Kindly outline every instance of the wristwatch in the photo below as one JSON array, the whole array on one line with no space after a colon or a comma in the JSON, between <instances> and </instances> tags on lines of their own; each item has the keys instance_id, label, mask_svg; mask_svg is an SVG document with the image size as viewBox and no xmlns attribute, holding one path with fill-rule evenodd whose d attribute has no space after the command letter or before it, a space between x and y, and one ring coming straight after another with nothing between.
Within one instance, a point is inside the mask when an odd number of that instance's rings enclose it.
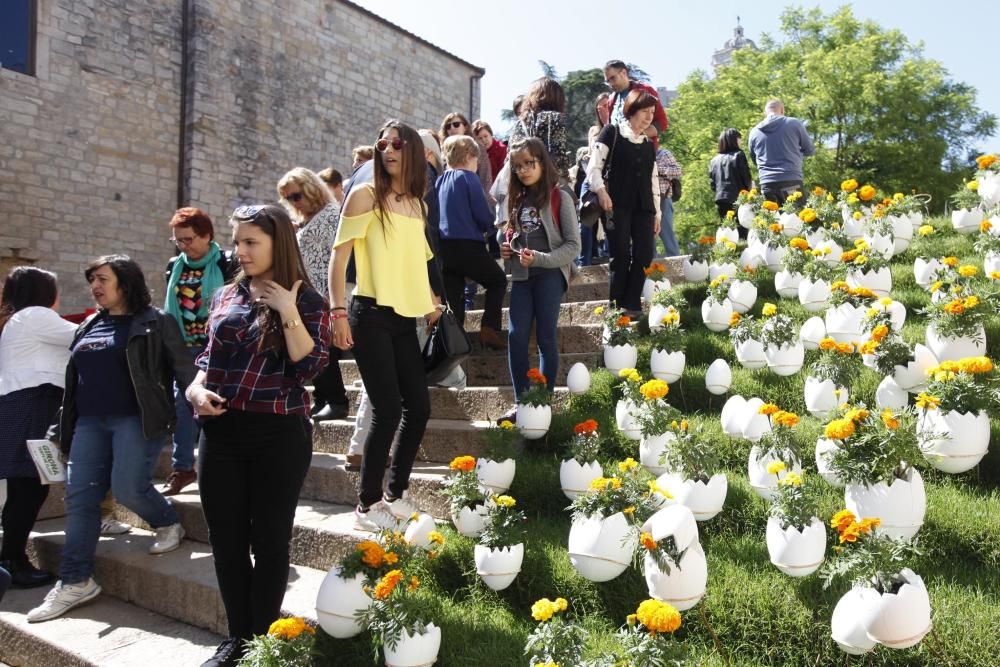
<instances>
[{"instance_id":1,"label":"wristwatch","mask_svg":"<svg viewBox=\"0 0 1000 667\"><path fill-rule=\"evenodd\" d=\"M293 319L288 321L283 324L284 328L289 330L297 328L302 322L298 319Z\"/></svg>"}]
</instances>

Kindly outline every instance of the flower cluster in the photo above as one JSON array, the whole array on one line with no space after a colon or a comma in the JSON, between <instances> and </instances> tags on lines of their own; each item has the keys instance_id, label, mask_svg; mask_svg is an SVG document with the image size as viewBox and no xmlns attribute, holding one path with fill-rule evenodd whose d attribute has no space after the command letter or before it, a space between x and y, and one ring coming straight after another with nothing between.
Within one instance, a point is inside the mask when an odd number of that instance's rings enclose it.
<instances>
[{"instance_id":1,"label":"flower cluster","mask_svg":"<svg viewBox=\"0 0 1000 667\"><path fill-rule=\"evenodd\" d=\"M916 402L917 407L925 411L929 410L956 411L966 413L992 411L1000 408L1000 382L993 372L994 368L992 361L984 356L962 358L956 361L943 361L938 365L927 370L930 379L926 391L918 395Z\"/></svg>"},{"instance_id":2,"label":"flower cluster","mask_svg":"<svg viewBox=\"0 0 1000 667\"><path fill-rule=\"evenodd\" d=\"M880 592L890 592L899 580L900 571L910 556L921 553L915 544L891 538L878 529L881 523L879 518L872 517L859 519L849 510L844 509L836 513L830 521L830 527L837 531L838 543L833 548L835 557L828 560L821 571L825 589L837 579L844 579L854 586L873 586Z\"/></svg>"},{"instance_id":3,"label":"flower cluster","mask_svg":"<svg viewBox=\"0 0 1000 667\"><path fill-rule=\"evenodd\" d=\"M486 504L487 509L483 532L480 534L479 541L483 546L494 549L513 546L523 542L524 532L523 524L526 520L525 514L517 508L516 500L508 495L493 495Z\"/></svg>"},{"instance_id":4,"label":"flower cluster","mask_svg":"<svg viewBox=\"0 0 1000 667\"><path fill-rule=\"evenodd\" d=\"M808 526L818 514L822 495L822 491L814 476L803 473L788 472L783 478L779 478L777 487L771 500L770 515L778 520L782 529L793 526L801 531ZM777 476L786 467L782 461L776 461L768 466L768 472ZM775 466L773 472L771 466Z\"/></svg>"},{"instance_id":5,"label":"flower cluster","mask_svg":"<svg viewBox=\"0 0 1000 667\"><path fill-rule=\"evenodd\" d=\"M449 465L450 470L455 471L454 475L445 480L444 494L449 497L452 514L459 514L463 508L473 508L485 502L486 496L476 473L476 458L469 456L459 456L452 460Z\"/></svg>"},{"instance_id":6,"label":"flower cluster","mask_svg":"<svg viewBox=\"0 0 1000 667\"><path fill-rule=\"evenodd\" d=\"M636 333L631 319L624 310L603 306L599 306L592 311L601 318L605 332L605 343L610 346L618 346L633 343Z\"/></svg>"},{"instance_id":7,"label":"flower cluster","mask_svg":"<svg viewBox=\"0 0 1000 667\"><path fill-rule=\"evenodd\" d=\"M914 412L910 408L894 411L873 412L862 406L856 407L844 404L840 409L837 416L825 425L824 436L838 444L828 459L832 471L845 481L871 486L880 482L888 484L897 479L905 478L913 466L925 462L919 448Z\"/></svg>"},{"instance_id":8,"label":"flower cluster","mask_svg":"<svg viewBox=\"0 0 1000 667\"><path fill-rule=\"evenodd\" d=\"M492 425L486 429L483 435L486 442L486 458L496 461L502 461L514 457L517 451L517 444L520 439L520 435L514 423L509 420L503 420L497 425Z\"/></svg>"},{"instance_id":9,"label":"flower cluster","mask_svg":"<svg viewBox=\"0 0 1000 667\"><path fill-rule=\"evenodd\" d=\"M842 544L846 542L853 543L857 541L859 537L869 534L882 523L879 518L865 518L858 522L856 515L846 509L836 513L832 518L830 522L830 527L836 529L838 533L838 541Z\"/></svg>"},{"instance_id":10,"label":"flower cluster","mask_svg":"<svg viewBox=\"0 0 1000 667\"><path fill-rule=\"evenodd\" d=\"M541 407L550 405L552 400L552 393L548 386L548 380L545 375L540 372L538 368L530 368L526 374L529 382L529 388L520 395L519 400L519 404L537 407Z\"/></svg>"},{"instance_id":11,"label":"flower cluster","mask_svg":"<svg viewBox=\"0 0 1000 667\"><path fill-rule=\"evenodd\" d=\"M677 630L681 625L681 617L677 609L668 603L653 599L648 599L641 603L635 614L636 620L644 626L652 636L658 633L671 633Z\"/></svg>"},{"instance_id":12,"label":"flower cluster","mask_svg":"<svg viewBox=\"0 0 1000 667\"><path fill-rule=\"evenodd\" d=\"M297 617L276 619L270 626L266 634L255 637L246 643L246 651L240 663L249 667L263 667L271 665L280 665L290 667L307 667L313 664L316 631L301 618Z\"/></svg>"},{"instance_id":13,"label":"flower cluster","mask_svg":"<svg viewBox=\"0 0 1000 667\"><path fill-rule=\"evenodd\" d=\"M554 600L543 598L535 602L531 608L532 618L539 623L526 641L525 654L528 658L528 664L534 667L556 667L582 664L583 651L588 635L583 628L568 618L569 603L566 599L558 597Z\"/></svg>"},{"instance_id":14,"label":"flower cluster","mask_svg":"<svg viewBox=\"0 0 1000 667\"><path fill-rule=\"evenodd\" d=\"M654 281L660 281L666 277L667 266L663 263L654 261L648 267L643 270L646 277Z\"/></svg>"},{"instance_id":15,"label":"flower cluster","mask_svg":"<svg viewBox=\"0 0 1000 667\"><path fill-rule=\"evenodd\" d=\"M648 483L654 481L649 473L633 459L629 458L618 464L618 473L614 476L597 478L590 483L588 492L578 496L570 506L574 520L596 516L609 517L621 511L631 522L640 525L649 518L663 500Z\"/></svg>"}]
</instances>

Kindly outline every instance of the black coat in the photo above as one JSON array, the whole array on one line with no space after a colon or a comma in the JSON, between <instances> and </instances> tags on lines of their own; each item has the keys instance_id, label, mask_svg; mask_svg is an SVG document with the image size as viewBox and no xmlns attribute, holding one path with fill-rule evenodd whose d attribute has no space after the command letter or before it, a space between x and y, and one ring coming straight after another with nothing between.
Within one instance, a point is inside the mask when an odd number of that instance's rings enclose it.
<instances>
[{"instance_id":1,"label":"black coat","mask_svg":"<svg viewBox=\"0 0 1000 667\"><path fill-rule=\"evenodd\" d=\"M709 166L709 177L711 186L715 194L715 200L730 203L735 202L741 190L750 190L752 183L752 179L746 155L741 149L730 153L720 153L713 157Z\"/></svg>"}]
</instances>

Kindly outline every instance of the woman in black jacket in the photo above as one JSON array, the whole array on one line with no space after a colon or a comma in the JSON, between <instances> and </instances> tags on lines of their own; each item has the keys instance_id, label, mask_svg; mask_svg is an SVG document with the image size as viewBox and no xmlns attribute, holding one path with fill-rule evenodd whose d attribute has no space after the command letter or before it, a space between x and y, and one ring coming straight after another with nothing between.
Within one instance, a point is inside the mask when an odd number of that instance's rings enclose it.
<instances>
[{"instance_id":1,"label":"woman in black jacket","mask_svg":"<svg viewBox=\"0 0 1000 667\"><path fill-rule=\"evenodd\" d=\"M725 220L729 211L733 210L733 206L741 190L750 190L752 186L752 178L747 158L740 146L741 133L734 128L728 128L720 134L718 142L718 154L712 158L709 167L709 176L720 218ZM739 231L741 238L746 236L746 230L741 227Z\"/></svg>"},{"instance_id":2,"label":"woman in black jacket","mask_svg":"<svg viewBox=\"0 0 1000 667\"><path fill-rule=\"evenodd\" d=\"M102 590L92 577L101 520L100 505L110 486L117 501L134 511L157 531L149 552L157 555L177 548L184 534L176 509L153 487L151 476L161 450L175 423L174 380L183 391L196 374L175 319L150 305L151 297L139 265L124 254L100 257L86 268L85 275L99 310L79 327L70 348L60 424L61 448L68 457L66 495L67 520L59 582L27 617L28 622L47 621L96 597Z\"/></svg>"}]
</instances>

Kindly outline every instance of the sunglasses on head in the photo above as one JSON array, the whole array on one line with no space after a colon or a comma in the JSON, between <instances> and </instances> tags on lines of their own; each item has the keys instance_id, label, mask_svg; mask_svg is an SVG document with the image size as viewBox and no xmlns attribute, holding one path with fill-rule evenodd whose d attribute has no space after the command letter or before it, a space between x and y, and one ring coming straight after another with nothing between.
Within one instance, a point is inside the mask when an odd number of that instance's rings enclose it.
<instances>
[{"instance_id":1,"label":"sunglasses on head","mask_svg":"<svg viewBox=\"0 0 1000 667\"><path fill-rule=\"evenodd\" d=\"M462 121L457 120L451 122L447 124L447 127L454 129L456 129L464 126L466 124Z\"/></svg>"},{"instance_id":2,"label":"sunglasses on head","mask_svg":"<svg viewBox=\"0 0 1000 667\"><path fill-rule=\"evenodd\" d=\"M231 221L238 223L247 222L254 222L260 218L265 218L274 224L274 221L266 211L264 205L245 205L235 209L231 217Z\"/></svg>"},{"instance_id":3,"label":"sunglasses on head","mask_svg":"<svg viewBox=\"0 0 1000 667\"><path fill-rule=\"evenodd\" d=\"M290 194L285 197L286 200L292 203L296 203L303 199L304 195L300 192L295 192Z\"/></svg>"},{"instance_id":4,"label":"sunglasses on head","mask_svg":"<svg viewBox=\"0 0 1000 667\"><path fill-rule=\"evenodd\" d=\"M387 151L389 147L396 151L400 151L405 144L406 146L406 141L398 137L395 137L391 139L381 138L375 142L375 149L383 153Z\"/></svg>"}]
</instances>

